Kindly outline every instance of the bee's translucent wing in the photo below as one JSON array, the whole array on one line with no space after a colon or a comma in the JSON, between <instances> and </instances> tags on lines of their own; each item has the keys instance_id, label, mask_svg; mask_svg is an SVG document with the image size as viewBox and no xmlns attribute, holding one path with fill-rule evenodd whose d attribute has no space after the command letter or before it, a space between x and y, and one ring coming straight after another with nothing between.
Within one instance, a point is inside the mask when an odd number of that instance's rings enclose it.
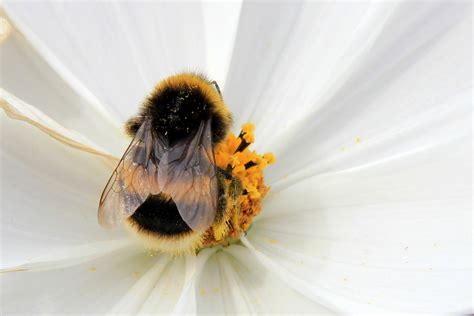
<instances>
[{"instance_id":1,"label":"bee's translucent wing","mask_svg":"<svg viewBox=\"0 0 474 316\"><path fill-rule=\"evenodd\" d=\"M156 142L151 130L151 123L150 119L146 119L137 132L111 176L101 196L98 213L98 220L101 225L105 227L114 227L124 219L132 215L136 210L146 199L150 193L156 194L160 189L156 181L158 178L158 172L157 168L163 149L159 144L154 144Z\"/></svg>"},{"instance_id":2,"label":"bee's translucent wing","mask_svg":"<svg viewBox=\"0 0 474 316\"><path fill-rule=\"evenodd\" d=\"M158 179L161 191L170 195L175 203L182 218L189 227L195 231L203 231L212 225L216 215L218 192L218 181L216 177L216 170L214 156L212 148L211 129L211 121L202 121L195 135L192 135L184 141L179 142L166 151L161 158L158 170Z\"/></svg>"}]
</instances>

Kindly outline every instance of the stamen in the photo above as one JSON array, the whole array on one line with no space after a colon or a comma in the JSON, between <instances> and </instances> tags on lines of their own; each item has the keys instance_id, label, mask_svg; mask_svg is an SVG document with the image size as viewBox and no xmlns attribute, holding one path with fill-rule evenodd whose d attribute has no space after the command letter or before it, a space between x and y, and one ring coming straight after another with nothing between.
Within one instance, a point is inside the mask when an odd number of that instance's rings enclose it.
<instances>
[{"instance_id":1,"label":"stamen","mask_svg":"<svg viewBox=\"0 0 474 316\"><path fill-rule=\"evenodd\" d=\"M236 150L235 152L241 152L245 150L250 144L254 142L254 135L253 133L255 128L253 124L249 123L247 123L242 126L242 130L239 135L238 137L241 141L240 145L239 146Z\"/></svg>"},{"instance_id":2,"label":"stamen","mask_svg":"<svg viewBox=\"0 0 474 316\"><path fill-rule=\"evenodd\" d=\"M246 233L252 222L254 217L260 213L262 200L270 189L264 182L263 170L270 164L275 162L274 154L268 153L260 155L253 151L249 150L249 146L254 142L254 125L249 123L242 126L242 130L237 137L231 133L223 143L219 145L215 152L217 166L228 171L239 180L242 187L241 195L237 197L237 202L240 206L238 214L234 214L227 223L230 227L226 238L219 242L214 239L211 244L225 244L234 240L238 240L242 235ZM207 246L211 243L207 242Z\"/></svg>"},{"instance_id":3,"label":"stamen","mask_svg":"<svg viewBox=\"0 0 474 316\"><path fill-rule=\"evenodd\" d=\"M248 169L252 167L258 165L254 162L253 161L246 163L244 166L246 169Z\"/></svg>"}]
</instances>

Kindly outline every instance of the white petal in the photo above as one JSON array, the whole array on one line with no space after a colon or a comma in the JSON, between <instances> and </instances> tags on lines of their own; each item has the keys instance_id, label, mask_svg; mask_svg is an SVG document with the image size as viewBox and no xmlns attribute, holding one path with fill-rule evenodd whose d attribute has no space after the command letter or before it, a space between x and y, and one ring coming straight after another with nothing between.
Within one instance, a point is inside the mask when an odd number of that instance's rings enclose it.
<instances>
[{"instance_id":1,"label":"white petal","mask_svg":"<svg viewBox=\"0 0 474 316\"><path fill-rule=\"evenodd\" d=\"M162 273L160 277L156 282L137 312L138 315L145 315L165 313L170 313L174 308L179 299L183 289L185 279L184 271L185 273L185 261L183 257L178 257L171 260Z\"/></svg>"},{"instance_id":2,"label":"white petal","mask_svg":"<svg viewBox=\"0 0 474 316\"><path fill-rule=\"evenodd\" d=\"M236 115L236 127L249 120L257 124L257 140L263 146L274 133L276 129L285 129L296 120L305 116L335 85L340 84L347 69L358 62L374 43L394 9L394 4L331 2L280 2L276 3L260 2L245 2L242 7L234 52L225 89L225 99Z\"/></svg>"},{"instance_id":3,"label":"white petal","mask_svg":"<svg viewBox=\"0 0 474 316\"><path fill-rule=\"evenodd\" d=\"M161 256L153 265L152 267L145 272L143 274L127 291L124 296L120 298L109 312L109 314L117 314L121 313L123 314L136 313L147 299L159 280L170 260L167 256Z\"/></svg>"},{"instance_id":4,"label":"white petal","mask_svg":"<svg viewBox=\"0 0 474 316\"><path fill-rule=\"evenodd\" d=\"M118 154L123 150L124 135L116 121L112 120L109 114L105 113L103 108L84 97L81 91L76 91L62 75L59 70L53 68L54 61L48 59L49 55L43 52L44 48L35 43L26 40L29 34L25 35L15 28L10 36L1 44L0 66L3 72L0 78L0 86L27 102L36 105L34 106L69 130L76 130L109 151Z\"/></svg>"},{"instance_id":5,"label":"white petal","mask_svg":"<svg viewBox=\"0 0 474 316\"><path fill-rule=\"evenodd\" d=\"M366 312L378 309L401 312L466 312L471 308L472 238L472 185L471 136L467 135L449 143L410 153L366 167L335 173L313 176L269 197L261 217L250 230L248 245L265 265L297 290L319 302L328 302L343 312Z\"/></svg>"},{"instance_id":6,"label":"white petal","mask_svg":"<svg viewBox=\"0 0 474 316\"><path fill-rule=\"evenodd\" d=\"M316 303L310 301L288 287L270 273L254 258L249 250L241 246L233 245L224 250L216 252L205 265L197 283L197 313L202 314L239 314L274 313L289 313L293 314L308 313L329 314L328 310Z\"/></svg>"},{"instance_id":7,"label":"white petal","mask_svg":"<svg viewBox=\"0 0 474 316\"><path fill-rule=\"evenodd\" d=\"M329 138L325 141L318 142L317 136L309 135L311 142L315 141L315 146L306 146L306 150L303 154L300 148L289 146L288 152L279 156L279 168L269 168L268 180L274 191L279 191L313 175L343 172L356 168L365 168L431 148L448 144L460 138L469 136L471 132L471 87L462 90L440 103L427 107L419 113L405 118L400 117L400 123L392 125L386 125L382 131L373 133L365 137L355 137L352 144L347 143L337 147L337 142L332 142L340 137L349 138L347 134L342 135L337 132L334 139ZM294 166L301 166L297 170ZM301 145L302 141L296 141ZM390 119L392 123L393 116Z\"/></svg>"},{"instance_id":8,"label":"white petal","mask_svg":"<svg viewBox=\"0 0 474 316\"><path fill-rule=\"evenodd\" d=\"M113 111L123 120L136 113L138 106L143 100L157 81L175 72L186 70L206 70L204 26L201 3L171 3L165 2L129 3L62 3L52 2L22 3L13 1L6 3L6 9L11 16L27 25L48 49L97 97L99 101Z\"/></svg>"},{"instance_id":9,"label":"white petal","mask_svg":"<svg viewBox=\"0 0 474 316\"><path fill-rule=\"evenodd\" d=\"M206 67L205 71L212 79L217 81L222 91L224 90L228 70L231 61L241 10L242 0L230 1L218 2L206 1L202 3L203 17L205 34L206 52ZM224 91L224 96L227 94Z\"/></svg>"},{"instance_id":10,"label":"white petal","mask_svg":"<svg viewBox=\"0 0 474 316\"><path fill-rule=\"evenodd\" d=\"M45 254L48 250L115 238L122 236L120 232L105 231L97 224L97 207L101 192L114 167L109 160L99 155L95 155L64 145L51 137L38 128L26 123L10 118L2 111L0 116L3 135L1 144L2 174L2 211L1 232L3 245L1 263L2 267L9 267L25 263L32 258ZM38 112L31 112L34 119L39 118L42 124L58 135L53 129L55 122Z\"/></svg>"},{"instance_id":11,"label":"white petal","mask_svg":"<svg viewBox=\"0 0 474 316\"><path fill-rule=\"evenodd\" d=\"M26 103L7 91L0 88L0 108L2 108L6 115L13 119L26 122L60 142L66 145L76 149L96 155L104 157L112 163L118 163L118 158L112 155L80 133L69 130L36 108Z\"/></svg>"},{"instance_id":12,"label":"white petal","mask_svg":"<svg viewBox=\"0 0 474 316\"><path fill-rule=\"evenodd\" d=\"M464 5L437 5L403 3L393 12L371 50L362 55L361 64L350 68L315 105L314 113L280 134L269 135L275 140L266 142L267 150L275 148L280 168L268 168L275 199L266 204L262 219L251 230L249 246L268 267L296 289L319 302L334 306L344 312L384 310L422 312L466 312L470 309L471 243L471 144L472 91L470 42L464 39L471 38L469 11Z\"/></svg>"},{"instance_id":13,"label":"white petal","mask_svg":"<svg viewBox=\"0 0 474 316\"><path fill-rule=\"evenodd\" d=\"M272 183L283 180L285 176L293 177L294 182L309 175L344 169L373 162L444 141L463 133L470 124L470 115L461 122L450 122L453 118L458 119L470 112L472 84L471 71L471 44L466 38L472 38L469 7L467 3L445 4L424 2L420 3L405 2L398 5L385 23L370 47L333 80L328 90L323 90L310 106L311 113L302 113L306 117L295 120L288 119L288 128L277 131L269 129L262 138L264 142L263 149L274 151L278 160L279 168L269 168L268 181ZM284 104L291 109L295 106L288 100ZM271 129L277 124L270 124ZM305 89L300 91L306 95ZM459 129L454 124L460 124ZM313 70L317 68L307 66Z\"/></svg>"},{"instance_id":14,"label":"white petal","mask_svg":"<svg viewBox=\"0 0 474 316\"><path fill-rule=\"evenodd\" d=\"M6 314L20 313L25 314L87 314L91 313L103 314L113 306L118 300L136 281L138 276L143 274L154 264L156 260L137 248L125 248L89 262L61 269L35 272L18 272L2 274L0 279L2 290L1 294L2 306L2 312Z\"/></svg>"},{"instance_id":15,"label":"white petal","mask_svg":"<svg viewBox=\"0 0 474 316\"><path fill-rule=\"evenodd\" d=\"M32 271L53 270L76 265L87 262L99 257L107 255L107 254L134 244L128 239L122 239L120 240L116 240L92 242L88 244L84 244L76 246L71 246L63 248L51 249L47 249L41 256L31 259L26 263L4 269L0 269L0 273L4 273L24 271Z\"/></svg>"},{"instance_id":16,"label":"white petal","mask_svg":"<svg viewBox=\"0 0 474 316\"><path fill-rule=\"evenodd\" d=\"M119 314L153 314L157 313L178 314L194 314L196 310L195 291L195 285L196 275L199 274L208 258L215 250L205 249L200 254L208 253L197 260L195 255L189 255L184 258L179 258L171 259L167 256L161 256L152 267L141 276L109 312L110 315Z\"/></svg>"},{"instance_id":17,"label":"white petal","mask_svg":"<svg viewBox=\"0 0 474 316\"><path fill-rule=\"evenodd\" d=\"M200 251L197 256L191 255L186 256L186 265L185 280L182 292L179 299L174 308L173 313L176 314L195 314L197 310L196 296L197 294L196 287L198 286L196 285L200 278L202 274L204 268L208 262L208 260L215 252L218 248L208 248Z\"/></svg>"}]
</instances>

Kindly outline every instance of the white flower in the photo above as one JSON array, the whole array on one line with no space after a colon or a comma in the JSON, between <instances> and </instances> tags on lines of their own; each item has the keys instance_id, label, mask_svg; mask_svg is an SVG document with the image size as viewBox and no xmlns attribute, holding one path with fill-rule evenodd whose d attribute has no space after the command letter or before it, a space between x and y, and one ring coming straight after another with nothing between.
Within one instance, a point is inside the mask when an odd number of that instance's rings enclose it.
<instances>
[{"instance_id":1,"label":"white flower","mask_svg":"<svg viewBox=\"0 0 474 316\"><path fill-rule=\"evenodd\" d=\"M470 312L472 293L472 186L471 182L472 56L471 6L470 2L334 3L267 3L263 2L185 3L7 2L5 10L14 28L1 44L2 130L1 283L2 313L164 313L347 312ZM272 189L265 202L263 212L240 245L201 251L198 256L170 259L162 254L151 258L119 231L105 231L96 224L97 201L113 166L105 155L120 156L126 144L120 124L136 111L141 100L157 81L182 69L201 69L219 82L236 121L235 129L248 120L256 124L256 149L274 152L278 162L269 168L266 179Z\"/></svg>"}]
</instances>

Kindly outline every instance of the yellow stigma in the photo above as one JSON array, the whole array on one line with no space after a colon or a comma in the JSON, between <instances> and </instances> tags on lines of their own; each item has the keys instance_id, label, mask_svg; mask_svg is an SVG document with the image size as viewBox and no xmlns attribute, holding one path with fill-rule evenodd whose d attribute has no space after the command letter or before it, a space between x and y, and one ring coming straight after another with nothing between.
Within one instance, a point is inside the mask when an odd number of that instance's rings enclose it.
<instances>
[{"instance_id":1,"label":"yellow stigma","mask_svg":"<svg viewBox=\"0 0 474 316\"><path fill-rule=\"evenodd\" d=\"M217 167L230 171L232 175L238 178L243 188L243 194L239 197L240 207L240 214L233 219L238 223L233 223L231 231L229 231L229 238L238 238L242 232L247 231L255 216L259 214L261 210L261 202L269 190L269 188L264 181L263 170L270 164L275 163L275 156L271 153L267 153L263 155L259 155L248 147L254 142L254 124L247 123L242 126L242 132L236 137L232 132L227 136L226 140L217 147L215 153Z\"/></svg>"}]
</instances>

